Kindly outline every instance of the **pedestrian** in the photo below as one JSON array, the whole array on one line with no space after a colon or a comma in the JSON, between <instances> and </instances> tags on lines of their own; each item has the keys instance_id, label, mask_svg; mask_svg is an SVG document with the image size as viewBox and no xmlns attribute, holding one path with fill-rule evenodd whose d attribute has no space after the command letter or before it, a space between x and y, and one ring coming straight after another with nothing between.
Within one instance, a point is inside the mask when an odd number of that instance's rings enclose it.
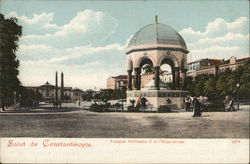
<instances>
[{"instance_id":1,"label":"pedestrian","mask_svg":"<svg viewBox=\"0 0 250 164\"><path fill-rule=\"evenodd\" d=\"M144 97L141 98L141 103L142 111L145 111L146 107L146 103L148 100Z\"/></svg>"},{"instance_id":2,"label":"pedestrian","mask_svg":"<svg viewBox=\"0 0 250 164\"><path fill-rule=\"evenodd\" d=\"M185 100L185 111L189 111L191 108L191 99L189 95L185 98L184 102Z\"/></svg>"},{"instance_id":3,"label":"pedestrian","mask_svg":"<svg viewBox=\"0 0 250 164\"><path fill-rule=\"evenodd\" d=\"M167 104L171 104L172 102L170 98L168 96L166 102L167 100Z\"/></svg>"},{"instance_id":4,"label":"pedestrian","mask_svg":"<svg viewBox=\"0 0 250 164\"><path fill-rule=\"evenodd\" d=\"M201 115L201 104L197 98L198 97L194 96L192 104L193 104L193 117L200 117Z\"/></svg>"},{"instance_id":5,"label":"pedestrian","mask_svg":"<svg viewBox=\"0 0 250 164\"><path fill-rule=\"evenodd\" d=\"M226 96L223 102L224 103L225 111L227 112L229 108L229 104L230 100L229 96Z\"/></svg>"},{"instance_id":6,"label":"pedestrian","mask_svg":"<svg viewBox=\"0 0 250 164\"><path fill-rule=\"evenodd\" d=\"M134 105L135 108L139 107L139 106L141 103L141 96L139 96L136 100L136 101Z\"/></svg>"},{"instance_id":7,"label":"pedestrian","mask_svg":"<svg viewBox=\"0 0 250 164\"><path fill-rule=\"evenodd\" d=\"M53 100L53 102L52 102L55 109L56 103L55 105L55 100Z\"/></svg>"},{"instance_id":8,"label":"pedestrian","mask_svg":"<svg viewBox=\"0 0 250 164\"><path fill-rule=\"evenodd\" d=\"M234 100L235 99L231 98L229 104L229 109L227 110L232 111L236 111L235 107L234 106Z\"/></svg>"},{"instance_id":9,"label":"pedestrian","mask_svg":"<svg viewBox=\"0 0 250 164\"><path fill-rule=\"evenodd\" d=\"M61 108L62 103L63 102L59 101L59 107Z\"/></svg>"}]
</instances>

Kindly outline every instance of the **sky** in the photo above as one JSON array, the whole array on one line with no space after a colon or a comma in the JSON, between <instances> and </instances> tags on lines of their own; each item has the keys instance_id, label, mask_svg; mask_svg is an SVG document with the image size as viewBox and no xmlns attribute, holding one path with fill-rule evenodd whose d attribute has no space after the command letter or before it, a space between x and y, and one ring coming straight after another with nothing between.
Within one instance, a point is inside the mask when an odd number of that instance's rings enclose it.
<instances>
[{"instance_id":1,"label":"sky","mask_svg":"<svg viewBox=\"0 0 250 164\"><path fill-rule=\"evenodd\" d=\"M110 1L64 0L2 0L0 9L2 14L7 18L12 17L18 17L19 24L23 26L23 34L19 42L19 48L17 52L17 57L20 61L20 79L23 86L35 86L44 84L47 80L50 84L54 84L55 71L64 72L64 82L66 86L83 89L105 88L107 78L111 76L116 76L122 74L126 74L126 47L131 37L139 30L146 25L153 23L155 15L158 15L159 22L170 26L180 33L183 37L187 45L189 51L188 58L188 62L204 58L228 59L232 56L240 58L249 56L249 1L245 0L211 0L205 1L197 0L155 1L151 0L145 1L120 1L114 0Z\"/></svg>"}]
</instances>

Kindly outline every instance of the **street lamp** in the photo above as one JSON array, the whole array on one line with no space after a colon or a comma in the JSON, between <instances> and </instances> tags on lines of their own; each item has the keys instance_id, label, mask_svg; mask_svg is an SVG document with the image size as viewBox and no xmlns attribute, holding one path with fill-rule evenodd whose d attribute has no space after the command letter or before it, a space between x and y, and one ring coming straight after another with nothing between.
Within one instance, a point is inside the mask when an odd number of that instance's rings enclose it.
<instances>
[{"instance_id":1,"label":"street lamp","mask_svg":"<svg viewBox=\"0 0 250 164\"><path fill-rule=\"evenodd\" d=\"M236 85L237 99L237 110L239 110L239 90L240 84L238 82Z\"/></svg>"},{"instance_id":2,"label":"street lamp","mask_svg":"<svg viewBox=\"0 0 250 164\"><path fill-rule=\"evenodd\" d=\"M16 110L16 94L17 94L15 90L14 92L14 110Z\"/></svg>"}]
</instances>

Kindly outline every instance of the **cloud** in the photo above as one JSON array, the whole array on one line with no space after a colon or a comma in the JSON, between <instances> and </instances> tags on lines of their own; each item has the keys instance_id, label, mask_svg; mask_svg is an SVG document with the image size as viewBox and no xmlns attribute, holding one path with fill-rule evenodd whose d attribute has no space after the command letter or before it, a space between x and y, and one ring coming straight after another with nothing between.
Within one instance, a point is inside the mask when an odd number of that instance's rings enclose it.
<instances>
[{"instance_id":1,"label":"cloud","mask_svg":"<svg viewBox=\"0 0 250 164\"><path fill-rule=\"evenodd\" d=\"M15 12L11 12L5 16L8 18L13 17L19 18L18 19L19 23L24 27L23 29L23 33L24 35L31 34L38 34L42 35L44 34L53 33L62 28L62 27L57 26L57 25L52 23L54 18L54 14L56 13L47 13L43 12L40 14L32 14L34 15L30 18L24 15L20 16Z\"/></svg>"},{"instance_id":2,"label":"cloud","mask_svg":"<svg viewBox=\"0 0 250 164\"><path fill-rule=\"evenodd\" d=\"M41 85L47 81L54 85L54 79L55 71L61 72L62 71L64 72L65 82L65 86L69 86L76 87L84 89L88 89L96 87L101 88L106 88L106 81L109 76L115 76L113 75L123 74L124 70L122 59L120 63L118 60L119 66L115 63L113 64L109 63L109 65L102 61L98 61L90 62L80 65L81 64L75 65L71 65L55 64L47 63L43 61L21 61L20 70L22 73L20 77L23 84L28 85Z\"/></svg>"},{"instance_id":3,"label":"cloud","mask_svg":"<svg viewBox=\"0 0 250 164\"><path fill-rule=\"evenodd\" d=\"M197 30L197 31L193 30L191 27L181 30L180 33L184 38L187 44L187 46L190 52L189 57L189 61L197 60L201 58L207 58L209 57L229 59L232 56L240 57L244 57L249 56L249 19L245 17L240 17L232 22L228 22L221 18L218 18L213 21L208 23L204 31Z\"/></svg>"},{"instance_id":4,"label":"cloud","mask_svg":"<svg viewBox=\"0 0 250 164\"><path fill-rule=\"evenodd\" d=\"M101 46L97 47L87 46L82 46L71 48L61 49L43 45L38 45L20 46L18 53L18 57L21 61L20 63L21 81L26 85L41 85L41 81L45 83L47 81L53 82L53 76L56 70L60 71L64 71L68 86L72 86L79 87L85 89L97 87L106 88L106 80L109 76L113 76L125 72L125 59L124 46L117 44L112 44L110 45ZM33 77L32 80L29 78Z\"/></svg>"},{"instance_id":5,"label":"cloud","mask_svg":"<svg viewBox=\"0 0 250 164\"><path fill-rule=\"evenodd\" d=\"M20 16L14 12L9 13L6 17L17 17L23 27L23 36L20 40L20 45L17 54L18 58L20 61L20 79L24 85L40 85L44 82L49 81L53 84L54 78L54 74L56 70L65 72L65 77L66 85L76 87L85 88L83 89L98 87L106 88L106 80L108 77L123 73L125 69L125 54L124 52L125 46L116 43L110 44L104 44L109 37L114 34L118 25L115 19L106 13L100 11L84 10L85 11L80 11L70 20L65 24L59 26L54 19L55 13L47 13L33 14L32 18L22 15Z\"/></svg>"},{"instance_id":6,"label":"cloud","mask_svg":"<svg viewBox=\"0 0 250 164\"><path fill-rule=\"evenodd\" d=\"M68 65L76 65L94 61L102 60L107 63L110 59L113 60L120 59L125 55L121 55L119 54L124 54L124 50L125 48L119 44L113 44L109 45L96 47L89 46L82 46L71 48L61 49L43 45L21 45L19 48L18 54L18 58L25 62L32 62L32 61L40 63L45 63Z\"/></svg>"},{"instance_id":7,"label":"cloud","mask_svg":"<svg viewBox=\"0 0 250 164\"><path fill-rule=\"evenodd\" d=\"M204 58L217 58L215 59L221 58L228 59L232 56L237 56L234 54L238 54L240 52L242 56L241 57L245 56L247 54L243 54L240 48L240 47L235 46L229 47L216 46L212 46L204 49L200 49L194 50L191 52L193 58L197 59Z\"/></svg>"},{"instance_id":8,"label":"cloud","mask_svg":"<svg viewBox=\"0 0 250 164\"><path fill-rule=\"evenodd\" d=\"M52 24L54 13L42 13L38 15L34 14L32 18L28 18L25 16L19 16L15 13L9 13L8 16L15 16L20 19L24 26L26 27L24 33L25 34L21 39L21 44L29 45L30 44L42 44L60 48L66 48L84 45L89 44L95 45L99 45L105 40L109 38L115 31L118 25L115 19L109 15L103 12L97 11L87 10L77 12L76 16L71 19L68 23L61 26L55 25L57 24ZM44 32L41 34L37 31L42 28ZM30 31L32 31L34 30L36 31L30 34Z\"/></svg>"}]
</instances>

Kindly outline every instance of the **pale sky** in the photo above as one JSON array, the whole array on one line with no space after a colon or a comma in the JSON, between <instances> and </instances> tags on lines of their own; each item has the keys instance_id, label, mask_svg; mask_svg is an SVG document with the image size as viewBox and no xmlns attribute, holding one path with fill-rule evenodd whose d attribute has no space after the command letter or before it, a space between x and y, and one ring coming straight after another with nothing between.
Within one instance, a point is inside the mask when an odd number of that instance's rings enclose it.
<instances>
[{"instance_id":1,"label":"pale sky","mask_svg":"<svg viewBox=\"0 0 250 164\"><path fill-rule=\"evenodd\" d=\"M18 18L20 23L23 27L23 35L19 43L19 48L17 55L20 62L20 73L19 78L24 86L30 86L41 85L48 81L54 85L54 79L55 71L64 72L65 82L65 86L70 86L83 89L106 88L106 79L110 76L115 76L121 74L126 74L125 61L126 57L125 53L126 45L133 34L146 25L153 23L155 15L158 15L159 22L170 26L180 33L184 39L190 52L188 55L188 62L203 58L209 58L228 59L232 56L239 58L249 56L249 1L230 0L226 1L221 0L203 1L196 0L190 1L113 1L97 1L75 0L71 1L63 0L6 0L1 3L1 12L8 17L14 16Z\"/></svg>"}]
</instances>

